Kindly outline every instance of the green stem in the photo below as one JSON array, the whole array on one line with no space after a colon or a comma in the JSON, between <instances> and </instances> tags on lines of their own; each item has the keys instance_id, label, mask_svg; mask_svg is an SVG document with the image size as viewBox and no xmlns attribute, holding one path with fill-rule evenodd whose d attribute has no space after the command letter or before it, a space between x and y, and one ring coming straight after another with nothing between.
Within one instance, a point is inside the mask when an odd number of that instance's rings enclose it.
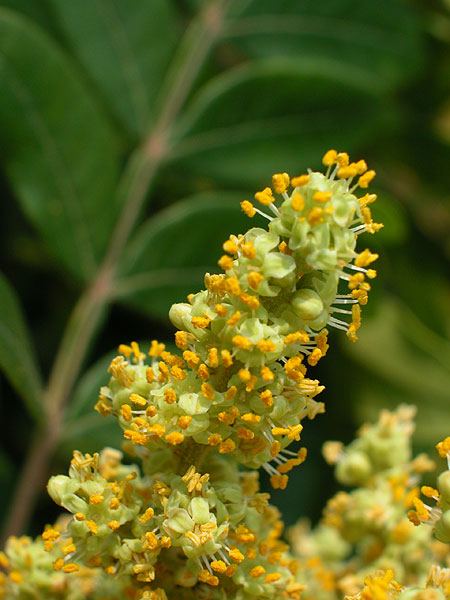
<instances>
[{"instance_id":1,"label":"green stem","mask_svg":"<svg viewBox=\"0 0 450 600\"><path fill-rule=\"evenodd\" d=\"M131 155L118 193L124 197L123 208L117 222L105 257L92 284L84 291L74 308L61 341L44 394L44 401L48 424L44 431L38 434L29 448L7 523L7 535L22 533L26 525L43 481L47 475L49 462L63 432L64 409L104 313L110 303L113 291L118 262L139 217L150 187L161 165L169 154L169 139L178 115L188 96L203 64L213 44L220 33L224 9L229 4L228 0L218 0L209 5L190 25L180 45L180 51L175 61L177 69L176 77L171 70L164 87L158 116L150 132L139 148Z\"/></svg>"}]
</instances>

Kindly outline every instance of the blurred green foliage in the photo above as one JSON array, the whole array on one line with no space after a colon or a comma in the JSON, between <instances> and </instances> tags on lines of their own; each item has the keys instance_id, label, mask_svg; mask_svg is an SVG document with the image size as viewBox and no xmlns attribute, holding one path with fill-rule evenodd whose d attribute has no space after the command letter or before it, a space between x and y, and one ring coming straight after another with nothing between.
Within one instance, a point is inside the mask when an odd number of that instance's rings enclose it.
<instances>
[{"instance_id":1,"label":"blurred green foliage","mask_svg":"<svg viewBox=\"0 0 450 600\"><path fill-rule=\"evenodd\" d=\"M363 0L276 0L0 0L0 138L1 192L0 365L4 376L0 389L3 430L0 452L1 501L6 510L33 434L50 416L45 406L46 383L64 330L77 299L99 289L97 276L106 254L113 288L101 299L99 314L79 359L74 386L67 384L68 404L61 417L61 435L43 475L66 470L72 448L89 451L121 443L117 428L92 411L99 387L107 381L106 368L116 346L131 339L172 341L173 331L166 316L171 303L202 287L204 271L215 271L223 239L252 225L240 211L238 202L270 183L271 173L288 170L293 175L318 166L322 154L331 147L349 151L355 159L364 157L377 172L375 219L384 221L385 229L366 244L381 254L374 289L356 346L337 334L332 339L334 357L316 371L327 388L323 395L328 412L305 429L304 440L311 451L307 464L294 475L287 491L273 495L290 523L302 513L314 515L330 491L329 472L320 458L320 444L327 438L350 440L356 425L382 408L412 401L419 409L416 443L424 450L449 433L450 323L448 274L450 227L450 17L448 1ZM36 532L53 514L43 488L32 527Z\"/></svg>"}]
</instances>

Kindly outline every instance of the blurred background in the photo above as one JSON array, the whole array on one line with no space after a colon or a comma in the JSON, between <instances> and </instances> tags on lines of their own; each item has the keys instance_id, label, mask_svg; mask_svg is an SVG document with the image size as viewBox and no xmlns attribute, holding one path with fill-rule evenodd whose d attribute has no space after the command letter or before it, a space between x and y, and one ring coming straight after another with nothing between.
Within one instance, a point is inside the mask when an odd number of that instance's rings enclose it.
<instances>
[{"instance_id":1,"label":"blurred background","mask_svg":"<svg viewBox=\"0 0 450 600\"><path fill-rule=\"evenodd\" d=\"M314 371L326 388L321 397L328 411L306 426L302 441L310 449L307 463L293 473L286 491L272 494L289 525L305 514L314 519L336 487L319 451L325 439L350 440L363 420L374 418L380 409L408 402L418 406L416 449L431 451L435 443L450 433L450 301L448 277L450 253L450 0L276 0L0 0L0 333L1 401L0 481L3 524L35 534L58 513L44 490L44 481L53 473L66 472L73 448L90 453L106 445L119 446L122 438L113 418L104 420L93 410L99 387L107 381L106 368L119 343L157 339L172 344L174 330L166 318L170 304L201 288L204 271L215 271L223 240L253 225L240 211L239 203L270 183L271 173L287 171L293 176L320 165L321 156L330 148L349 151L352 160L364 158L378 174L371 189L380 196L372 213L386 228L361 242L380 254L378 271L357 344L332 332L330 355Z\"/></svg>"}]
</instances>

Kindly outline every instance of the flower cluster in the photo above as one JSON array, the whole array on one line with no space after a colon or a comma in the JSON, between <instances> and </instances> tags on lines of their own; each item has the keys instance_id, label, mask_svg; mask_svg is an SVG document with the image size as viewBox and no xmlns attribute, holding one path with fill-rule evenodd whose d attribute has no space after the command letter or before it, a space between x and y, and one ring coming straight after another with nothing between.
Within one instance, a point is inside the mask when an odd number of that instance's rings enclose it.
<instances>
[{"instance_id":1,"label":"flower cluster","mask_svg":"<svg viewBox=\"0 0 450 600\"><path fill-rule=\"evenodd\" d=\"M169 351L165 345L153 340L147 356L136 342L119 346L119 354L109 365L110 383L101 389L96 409L102 415L116 417L125 437L123 448L140 466L124 466L121 453L110 448L92 456L74 452L68 476L53 476L47 488L53 500L73 515L63 527L48 527L33 546L35 554L46 552L45 569L51 561L53 573L47 582L74 581L89 569L91 584L98 577L114 582L114 593L101 592L105 598L121 593L132 599L198 598L247 600L268 598L298 600L304 587L297 563L281 538L283 527L277 510L268 504L269 495L260 493L257 472L238 469L266 469L274 488L286 488L289 472L306 459L306 448L287 449L300 439L304 420L324 411L324 404L315 398L324 388L306 372L328 353L328 326L343 330L354 342L375 270L370 266L378 257L367 249L356 251L359 234L377 232L383 225L373 222L369 206L377 196L364 192L375 175L362 160L351 163L346 152L328 151L323 158L326 174L311 171L291 178L286 173L274 174L271 185L254 195L261 208L246 200L240 206L251 219L257 212L269 220L268 230L255 227L243 235L232 235L223 243L224 254L218 262L223 274L205 275L205 290L189 295L187 303L175 304L168 315L176 327L175 342L178 351ZM350 478L357 473L361 482L392 466L376 460L360 447L341 469ZM29 574L11 570L5 585L10 598L25 598L22 582ZM404 461L405 445L391 438L385 449L386 461L397 451ZM372 454L380 459L383 435L375 436L379 447ZM50 597L38 584L33 598Z\"/></svg>"},{"instance_id":2,"label":"flower cluster","mask_svg":"<svg viewBox=\"0 0 450 600\"><path fill-rule=\"evenodd\" d=\"M355 441L345 448L338 442L327 442L324 447L324 455L327 461L335 465L336 478L342 484L358 487L350 492L339 492L327 503L322 521L312 530L302 521L290 531L293 553L299 560L299 579L306 587L301 600L336 600L346 595L362 600L395 598L404 588L392 582L394 576L411 590L429 584L429 573L434 563L450 567L450 557L446 544L433 539L431 528L416 528L407 518L408 509L418 505L420 492L419 481L422 474L433 469L435 464L423 453L412 459L410 438L414 428L412 419L416 410L410 406L400 406L395 413L383 411L376 425L364 425ZM384 585L384 596L375 590ZM374 577L370 575L378 570L381 574ZM426 492L431 488L424 486L421 492ZM402 599L416 596L400 595Z\"/></svg>"}]
</instances>

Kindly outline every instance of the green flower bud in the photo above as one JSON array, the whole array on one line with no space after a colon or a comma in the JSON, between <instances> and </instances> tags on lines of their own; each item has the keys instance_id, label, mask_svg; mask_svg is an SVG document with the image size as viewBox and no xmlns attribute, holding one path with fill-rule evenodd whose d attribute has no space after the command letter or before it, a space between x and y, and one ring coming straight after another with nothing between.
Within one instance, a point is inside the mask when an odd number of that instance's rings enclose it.
<instances>
[{"instance_id":1,"label":"green flower bud","mask_svg":"<svg viewBox=\"0 0 450 600\"><path fill-rule=\"evenodd\" d=\"M323 303L318 293L311 289L301 289L295 293L292 299L291 304L295 313L304 321L309 321L318 318L324 309Z\"/></svg>"}]
</instances>

